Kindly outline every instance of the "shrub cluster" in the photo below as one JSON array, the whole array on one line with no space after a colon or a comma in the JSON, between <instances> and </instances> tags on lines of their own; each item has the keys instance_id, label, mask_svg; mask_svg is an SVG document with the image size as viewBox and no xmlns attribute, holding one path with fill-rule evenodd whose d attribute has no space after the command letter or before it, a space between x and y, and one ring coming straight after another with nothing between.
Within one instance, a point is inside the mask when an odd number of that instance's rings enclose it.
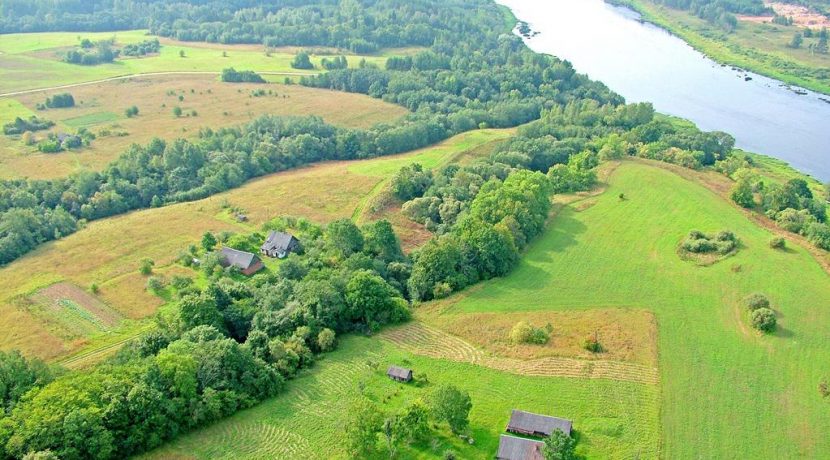
<instances>
[{"instance_id":1,"label":"shrub cluster","mask_svg":"<svg viewBox=\"0 0 830 460\"><path fill-rule=\"evenodd\" d=\"M160 52L161 45L158 39L149 39L151 40L146 40L139 43L125 45L121 50L121 55L138 57Z\"/></svg>"},{"instance_id":2,"label":"shrub cluster","mask_svg":"<svg viewBox=\"0 0 830 460\"><path fill-rule=\"evenodd\" d=\"M220 78L222 82L229 82L238 83L242 82L249 83L265 83L264 78L260 75L253 71L236 71L233 67L229 68L223 69Z\"/></svg>"},{"instance_id":3,"label":"shrub cluster","mask_svg":"<svg viewBox=\"0 0 830 460\"><path fill-rule=\"evenodd\" d=\"M775 313L772 309L769 299L761 293L754 293L744 298L744 303L750 314L750 318L752 326L757 329L764 332L772 332L776 329L777 321Z\"/></svg>"},{"instance_id":4,"label":"shrub cluster","mask_svg":"<svg viewBox=\"0 0 830 460\"><path fill-rule=\"evenodd\" d=\"M60 93L47 98L43 104L38 104L38 109L53 108L67 108L75 106L75 101L73 96L69 93Z\"/></svg>"},{"instance_id":5,"label":"shrub cluster","mask_svg":"<svg viewBox=\"0 0 830 460\"><path fill-rule=\"evenodd\" d=\"M14 121L7 123L3 125L3 131L5 135L20 135L27 131L31 132L48 129L55 125L55 123L49 120L39 118L35 116L31 116L30 118L25 120L17 116Z\"/></svg>"},{"instance_id":6,"label":"shrub cluster","mask_svg":"<svg viewBox=\"0 0 830 460\"><path fill-rule=\"evenodd\" d=\"M114 40L103 40L93 43L87 40L82 43L81 47L68 51L64 56L64 62L81 65L95 65L112 62L119 56L119 50L113 48Z\"/></svg>"},{"instance_id":7,"label":"shrub cluster","mask_svg":"<svg viewBox=\"0 0 830 460\"><path fill-rule=\"evenodd\" d=\"M549 342L552 327L549 323L546 327L535 327L531 324L525 321L521 321L514 325L510 332L510 338L513 343L520 344L530 344L543 345Z\"/></svg>"},{"instance_id":8,"label":"shrub cluster","mask_svg":"<svg viewBox=\"0 0 830 460\"><path fill-rule=\"evenodd\" d=\"M321 61L322 67L327 70L344 69L348 68L348 62L345 56L340 55L330 60L327 58L323 58Z\"/></svg>"},{"instance_id":9,"label":"shrub cluster","mask_svg":"<svg viewBox=\"0 0 830 460\"><path fill-rule=\"evenodd\" d=\"M697 254L709 254L713 253L721 255L725 255L734 251L737 247L738 239L731 231L722 231L714 235L709 235L693 229L689 234L682 244L682 248L686 251Z\"/></svg>"}]
</instances>

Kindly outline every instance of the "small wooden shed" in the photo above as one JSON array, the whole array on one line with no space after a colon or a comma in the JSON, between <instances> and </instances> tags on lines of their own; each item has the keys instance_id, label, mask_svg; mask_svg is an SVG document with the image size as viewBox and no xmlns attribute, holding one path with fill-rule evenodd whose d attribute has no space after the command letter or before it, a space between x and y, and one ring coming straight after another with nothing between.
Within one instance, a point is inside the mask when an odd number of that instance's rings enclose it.
<instances>
[{"instance_id":1,"label":"small wooden shed","mask_svg":"<svg viewBox=\"0 0 830 460\"><path fill-rule=\"evenodd\" d=\"M555 417L537 414L513 409L506 431L527 436L546 437L550 436L555 430L559 429L566 435L570 436L572 427L572 421Z\"/></svg>"},{"instance_id":2,"label":"small wooden shed","mask_svg":"<svg viewBox=\"0 0 830 460\"><path fill-rule=\"evenodd\" d=\"M387 375L392 379L401 382L410 382L413 377L413 371L410 369L400 367L393 365L388 368Z\"/></svg>"}]
</instances>

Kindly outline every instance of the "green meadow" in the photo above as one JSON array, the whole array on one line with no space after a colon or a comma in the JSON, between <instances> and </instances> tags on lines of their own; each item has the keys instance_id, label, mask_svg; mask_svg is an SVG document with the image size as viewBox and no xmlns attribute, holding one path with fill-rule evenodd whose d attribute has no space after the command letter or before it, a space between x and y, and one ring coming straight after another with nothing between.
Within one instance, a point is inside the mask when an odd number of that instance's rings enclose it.
<instances>
[{"instance_id":1,"label":"green meadow","mask_svg":"<svg viewBox=\"0 0 830 460\"><path fill-rule=\"evenodd\" d=\"M232 66L241 70L253 70L259 72L302 74L320 71L322 56L312 56L312 61L319 70L298 70L291 68L290 64L294 56L294 51L278 49L266 55L264 47L215 45L209 46L164 40L159 54L138 58L119 58L113 63L90 66L77 65L62 62L60 54L77 45L82 38L95 40L115 38L117 46L154 38L143 31L123 31L112 33L48 33L0 35L0 94L19 91L80 83L127 75L160 72L219 72L223 69ZM357 66L362 59L383 67L388 53L410 54L414 49L391 50L368 56L346 55L351 66Z\"/></svg>"},{"instance_id":2,"label":"green meadow","mask_svg":"<svg viewBox=\"0 0 830 460\"><path fill-rule=\"evenodd\" d=\"M257 407L182 438L153 453L147 458L256 458L287 453L266 450L302 446L295 454L310 458L342 458L344 412L363 386L366 395L391 411L427 390L394 383L364 365L367 359L385 365L402 362L428 375L430 382L450 382L470 391L474 404L471 420L475 443L471 448L443 433L439 450L429 445L407 447L400 458L433 458L450 446L464 458L492 458L509 409L515 407L572 418L580 439L579 450L588 458L733 458L736 451L744 458L826 458L830 451L824 428L830 426L830 409L816 388L829 373L830 353L826 346L826 332L830 326L830 285L827 274L806 250L792 243L786 251L769 249L770 232L755 225L729 203L707 189L662 168L639 161L625 161L611 173L604 194L586 197L561 209L553 218L548 231L529 248L518 268L506 278L494 280L443 301L440 309L424 305L418 316L500 312L580 311L603 308L635 308L653 311L657 320L660 384L652 385L603 379L520 376L470 364L412 354L382 339L353 337L300 378L289 383L289 392ZM705 268L678 258L677 245L692 228L709 232L730 229L742 240L738 254ZM751 328L741 300L752 292L762 292L770 298L779 320L778 332L763 336Z\"/></svg>"},{"instance_id":3,"label":"green meadow","mask_svg":"<svg viewBox=\"0 0 830 460\"><path fill-rule=\"evenodd\" d=\"M484 288L468 292L449 311L453 313L507 311L571 310L611 307L647 308L656 314L661 385L661 421L664 458L731 458L740 451L743 458L830 457L830 442L823 432L830 424L830 409L817 390L818 383L830 373L830 351L827 347L826 332L830 326L830 284L828 275L806 250L791 243L785 252L768 248L772 234L749 221L737 209L707 189L667 171L643 163L625 162L612 174L607 192L576 207L567 207L557 215L544 236L534 243L517 269L506 278L488 283ZM681 260L675 251L679 243L691 229L714 232L729 228L742 240L739 253L712 266L702 267ZM760 335L750 327L741 299L754 291L768 295L778 316L779 328L774 335Z\"/></svg>"}]
</instances>

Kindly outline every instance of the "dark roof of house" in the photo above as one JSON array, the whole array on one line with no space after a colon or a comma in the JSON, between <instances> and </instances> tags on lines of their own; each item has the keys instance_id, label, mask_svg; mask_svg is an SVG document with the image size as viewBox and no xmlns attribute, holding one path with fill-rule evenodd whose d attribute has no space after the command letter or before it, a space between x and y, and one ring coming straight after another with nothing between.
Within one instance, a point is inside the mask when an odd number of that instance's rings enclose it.
<instances>
[{"instance_id":1,"label":"dark roof of house","mask_svg":"<svg viewBox=\"0 0 830 460\"><path fill-rule=\"evenodd\" d=\"M506 435L500 436L497 458L504 460L543 460L542 448L544 444L543 442Z\"/></svg>"},{"instance_id":2,"label":"dark roof of house","mask_svg":"<svg viewBox=\"0 0 830 460\"><path fill-rule=\"evenodd\" d=\"M387 375L391 377L402 378L402 379L411 378L412 370L392 365L391 365L387 371Z\"/></svg>"},{"instance_id":3,"label":"dark roof of house","mask_svg":"<svg viewBox=\"0 0 830 460\"><path fill-rule=\"evenodd\" d=\"M292 235L287 233L275 231L271 231L261 249L270 250L278 250L287 251L291 242L296 238Z\"/></svg>"},{"instance_id":4,"label":"dark roof of house","mask_svg":"<svg viewBox=\"0 0 830 460\"><path fill-rule=\"evenodd\" d=\"M567 435L570 435L572 427L572 421L555 417L537 414L514 409L511 414L510 421L508 425L508 429L515 429L529 433L537 432L549 435L558 428Z\"/></svg>"},{"instance_id":5,"label":"dark roof of house","mask_svg":"<svg viewBox=\"0 0 830 460\"><path fill-rule=\"evenodd\" d=\"M234 266L244 270L249 268L259 260L255 254L237 250L227 247L222 247L221 254L226 266Z\"/></svg>"}]
</instances>

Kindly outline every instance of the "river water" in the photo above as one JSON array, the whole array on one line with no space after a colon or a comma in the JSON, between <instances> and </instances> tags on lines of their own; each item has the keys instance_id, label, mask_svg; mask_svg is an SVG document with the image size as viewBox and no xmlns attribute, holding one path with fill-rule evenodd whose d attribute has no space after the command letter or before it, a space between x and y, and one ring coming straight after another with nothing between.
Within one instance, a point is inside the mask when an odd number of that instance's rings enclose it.
<instances>
[{"instance_id":1,"label":"river water","mask_svg":"<svg viewBox=\"0 0 830 460\"><path fill-rule=\"evenodd\" d=\"M655 26L641 22L637 13L625 8L614 7L599 0L496 0L511 9L519 20L527 21L538 34L525 40L528 46L536 52L547 53L572 62L576 70L604 83L631 102L651 102L657 111L691 120L702 129L726 131L734 136L738 147L784 160L800 170L824 181L830 180L830 103L822 101L820 96L830 101L830 97L811 92L800 96L779 81L718 64L696 51L682 40Z\"/></svg>"}]
</instances>

